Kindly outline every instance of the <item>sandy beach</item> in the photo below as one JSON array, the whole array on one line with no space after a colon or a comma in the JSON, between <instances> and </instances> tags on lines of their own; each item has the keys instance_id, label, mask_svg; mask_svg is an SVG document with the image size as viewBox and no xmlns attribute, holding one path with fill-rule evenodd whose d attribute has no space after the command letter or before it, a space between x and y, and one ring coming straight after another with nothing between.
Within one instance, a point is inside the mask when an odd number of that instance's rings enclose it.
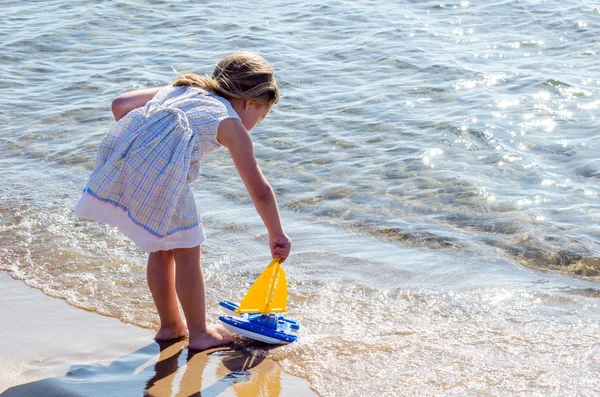
<instances>
[{"instance_id":1,"label":"sandy beach","mask_svg":"<svg viewBox=\"0 0 600 397\"><path fill-rule=\"evenodd\" d=\"M49 297L2 272L0 276L0 317L3 323L0 329L1 346L0 353L0 390L2 397L24 396L200 396L314 396L307 381L283 373L277 363L260 356L260 349L253 355L244 350L236 350L231 348L213 349L195 354L187 350L186 341L158 344L152 338L154 332L69 306L65 301Z\"/></svg>"}]
</instances>

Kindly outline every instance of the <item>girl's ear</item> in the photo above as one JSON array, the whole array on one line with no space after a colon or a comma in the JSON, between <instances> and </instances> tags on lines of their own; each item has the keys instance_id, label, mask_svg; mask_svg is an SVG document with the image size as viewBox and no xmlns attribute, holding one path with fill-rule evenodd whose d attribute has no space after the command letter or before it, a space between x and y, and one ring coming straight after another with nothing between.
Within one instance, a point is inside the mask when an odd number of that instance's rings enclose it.
<instances>
[{"instance_id":1,"label":"girl's ear","mask_svg":"<svg viewBox=\"0 0 600 397\"><path fill-rule=\"evenodd\" d=\"M244 102L244 109L250 109L252 107L256 107L259 105L254 101L249 99L245 99Z\"/></svg>"}]
</instances>

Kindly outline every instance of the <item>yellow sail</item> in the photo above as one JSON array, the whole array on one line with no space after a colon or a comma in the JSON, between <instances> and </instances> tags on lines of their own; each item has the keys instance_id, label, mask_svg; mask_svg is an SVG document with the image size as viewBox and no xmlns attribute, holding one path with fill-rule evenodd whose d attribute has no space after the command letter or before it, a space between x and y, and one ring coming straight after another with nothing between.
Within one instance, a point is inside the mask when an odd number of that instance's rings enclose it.
<instances>
[{"instance_id":1,"label":"yellow sail","mask_svg":"<svg viewBox=\"0 0 600 397\"><path fill-rule=\"evenodd\" d=\"M274 291L273 296L268 312L286 312L287 296L287 284L285 272L283 268L279 266L277 278L276 290Z\"/></svg>"},{"instance_id":2,"label":"yellow sail","mask_svg":"<svg viewBox=\"0 0 600 397\"><path fill-rule=\"evenodd\" d=\"M279 262L279 258L275 258L262 273L247 292L236 312L239 313L262 313L266 315L271 312L285 312L287 299L287 285L285 273Z\"/></svg>"}]
</instances>

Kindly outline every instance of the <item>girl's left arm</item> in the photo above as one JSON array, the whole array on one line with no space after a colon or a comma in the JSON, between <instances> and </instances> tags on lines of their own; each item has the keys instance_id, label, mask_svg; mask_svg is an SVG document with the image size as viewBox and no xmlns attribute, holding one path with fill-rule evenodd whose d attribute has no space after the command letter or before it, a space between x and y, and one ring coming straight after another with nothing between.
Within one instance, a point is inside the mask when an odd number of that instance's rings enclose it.
<instances>
[{"instance_id":1,"label":"girl's left arm","mask_svg":"<svg viewBox=\"0 0 600 397\"><path fill-rule=\"evenodd\" d=\"M144 106L147 102L151 100L162 87L132 91L121 94L114 99L112 103L112 110L115 120L118 121L128 113L134 109Z\"/></svg>"},{"instance_id":2,"label":"girl's left arm","mask_svg":"<svg viewBox=\"0 0 600 397\"><path fill-rule=\"evenodd\" d=\"M219 124L217 138L221 144L229 149L236 168L240 175L242 180L245 185L257 211L264 223L269 234L269 244L273 258L279 257L282 264L288 256L291 249L291 241L283 229L275 196L273 190L262 173L256 161L250 136L240 120L234 119L225 119Z\"/></svg>"}]
</instances>

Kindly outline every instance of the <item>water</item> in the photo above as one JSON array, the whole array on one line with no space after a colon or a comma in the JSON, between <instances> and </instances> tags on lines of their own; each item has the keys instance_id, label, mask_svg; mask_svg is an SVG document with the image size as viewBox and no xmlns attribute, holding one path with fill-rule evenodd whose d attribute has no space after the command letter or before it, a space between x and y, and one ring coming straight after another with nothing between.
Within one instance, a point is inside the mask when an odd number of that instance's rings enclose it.
<instances>
[{"instance_id":1,"label":"water","mask_svg":"<svg viewBox=\"0 0 600 397\"><path fill-rule=\"evenodd\" d=\"M156 328L157 319L145 281L145 256L115 229L74 218L71 211L91 169L98 144L111 125L110 100L123 91L169 84L177 71L210 72L219 58L238 49L260 52L274 65L283 99L253 134L259 163L277 192L285 227L296 245L286 268L289 280L289 314L303 324L302 342L268 352L290 374L306 378L320 395L591 395L600 393L600 243L599 133L600 129L599 29L600 7L590 1L436 2L274 1L237 3L177 1L60 1L34 2L3 1L0 22L0 269L68 303L148 328ZM209 238L202 248L211 320L217 319L219 299L238 300L269 260L266 234L225 150L212 153L194 190Z\"/></svg>"}]
</instances>

